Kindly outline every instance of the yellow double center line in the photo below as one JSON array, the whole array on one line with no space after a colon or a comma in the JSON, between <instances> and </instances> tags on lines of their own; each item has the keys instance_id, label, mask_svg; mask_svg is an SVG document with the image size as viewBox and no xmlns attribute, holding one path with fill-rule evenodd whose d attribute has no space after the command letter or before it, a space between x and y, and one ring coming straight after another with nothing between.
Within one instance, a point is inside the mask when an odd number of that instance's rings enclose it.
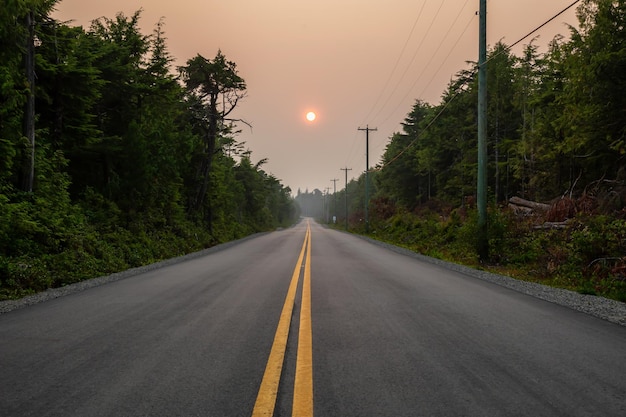
<instances>
[{"instance_id":1,"label":"yellow double center line","mask_svg":"<svg viewBox=\"0 0 626 417\"><path fill-rule=\"evenodd\" d=\"M313 417L313 411L312 341L311 316L311 294L310 290L311 268L311 235L310 224L307 223L305 238L292 277L264 374L253 411L252 417L269 417L273 416L285 354L291 320L302 264L305 259L297 353L292 416L297 417Z\"/></svg>"}]
</instances>

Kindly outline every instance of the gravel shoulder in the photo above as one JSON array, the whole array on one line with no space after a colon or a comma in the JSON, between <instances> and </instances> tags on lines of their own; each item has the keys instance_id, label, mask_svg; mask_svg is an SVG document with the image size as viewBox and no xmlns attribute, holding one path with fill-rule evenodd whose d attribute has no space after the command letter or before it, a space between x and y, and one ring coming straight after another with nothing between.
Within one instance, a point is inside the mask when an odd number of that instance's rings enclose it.
<instances>
[{"instance_id":1,"label":"gravel shoulder","mask_svg":"<svg viewBox=\"0 0 626 417\"><path fill-rule=\"evenodd\" d=\"M200 257L223 250L253 238L266 234L267 233L258 233L243 238L218 245L200 251L177 257L111 274L109 275L86 280L62 287L49 289L42 292L26 296L16 300L8 300L0 301L0 314L6 313L14 310L72 294L88 289L135 276L150 271Z\"/></svg>"},{"instance_id":2,"label":"gravel shoulder","mask_svg":"<svg viewBox=\"0 0 626 417\"><path fill-rule=\"evenodd\" d=\"M551 287L537 283L529 282L485 271L475 269L454 263L425 256L412 251L364 236L355 235L374 244L385 247L396 252L433 264L470 276L502 286L530 296L573 309L622 326L626 326L626 303L597 296L582 294L569 290Z\"/></svg>"}]
</instances>

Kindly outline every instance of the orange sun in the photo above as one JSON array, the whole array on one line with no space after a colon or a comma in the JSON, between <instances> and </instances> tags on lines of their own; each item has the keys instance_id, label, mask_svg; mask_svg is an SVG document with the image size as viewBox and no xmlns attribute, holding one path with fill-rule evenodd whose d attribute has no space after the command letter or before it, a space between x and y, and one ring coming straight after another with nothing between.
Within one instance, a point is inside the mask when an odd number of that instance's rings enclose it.
<instances>
[{"instance_id":1,"label":"orange sun","mask_svg":"<svg viewBox=\"0 0 626 417\"><path fill-rule=\"evenodd\" d=\"M311 111L306 114L306 119L310 122L314 121L316 118L316 114L313 112Z\"/></svg>"}]
</instances>

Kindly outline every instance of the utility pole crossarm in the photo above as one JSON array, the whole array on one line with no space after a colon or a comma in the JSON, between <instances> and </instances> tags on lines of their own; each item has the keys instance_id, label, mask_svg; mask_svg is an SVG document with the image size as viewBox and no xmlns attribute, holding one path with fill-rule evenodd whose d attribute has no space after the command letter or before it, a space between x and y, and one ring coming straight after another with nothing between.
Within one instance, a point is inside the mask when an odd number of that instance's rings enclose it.
<instances>
[{"instance_id":1,"label":"utility pole crossarm","mask_svg":"<svg viewBox=\"0 0 626 417\"><path fill-rule=\"evenodd\" d=\"M366 173L369 172L369 132L372 132L377 131L377 128L369 128L369 125L366 125L366 128L358 128L359 131L365 131L366 133Z\"/></svg>"}]
</instances>

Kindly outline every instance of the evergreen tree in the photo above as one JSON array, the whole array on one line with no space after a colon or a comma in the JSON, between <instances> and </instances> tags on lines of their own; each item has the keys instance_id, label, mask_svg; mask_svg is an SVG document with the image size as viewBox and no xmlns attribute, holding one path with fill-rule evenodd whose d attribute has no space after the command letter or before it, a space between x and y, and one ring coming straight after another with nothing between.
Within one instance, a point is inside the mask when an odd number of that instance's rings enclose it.
<instances>
[{"instance_id":1,"label":"evergreen tree","mask_svg":"<svg viewBox=\"0 0 626 417\"><path fill-rule=\"evenodd\" d=\"M218 136L228 128L225 123L228 116L235 108L238 103L245 95L246 85L244 80L238 75L236 64L231 61L227 61L224 55L219 50L213 61L198 55L188 61L186 66L180 68L181 75L187 89L189 104L192 114L195 129L203 139L203 146L198 155L198 165L194 190L190 199L189 208L192 212L200 210L204 203L209 184L210 173L214 155L216 151ZM207 220L211 220L209 207Z\"/></svg>"}]
</instances>

